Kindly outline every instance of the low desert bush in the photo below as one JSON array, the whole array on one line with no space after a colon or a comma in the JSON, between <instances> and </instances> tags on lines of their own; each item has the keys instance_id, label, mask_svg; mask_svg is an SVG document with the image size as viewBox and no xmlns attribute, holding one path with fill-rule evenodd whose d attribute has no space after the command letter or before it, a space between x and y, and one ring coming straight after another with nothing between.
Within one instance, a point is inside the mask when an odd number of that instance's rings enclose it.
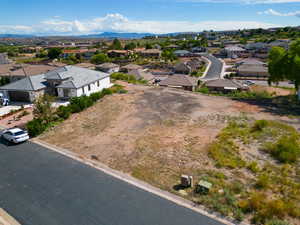
<instances>
[{"instance_id":1,"label":"low desert bush","mask_svg":"<svg viewBox=\"0 0 300 225\"><path fill-rule=\"evenodd\" d=\"M299 137L295 135L288 135L290 136L285 135L287 136L282 136L277 142L273 143L267 143L264 148L265 151L269 152L272 156L278 160L283 163L293 163L297 161L300 156L300 152Z\"/></svg>"}]
</instances>

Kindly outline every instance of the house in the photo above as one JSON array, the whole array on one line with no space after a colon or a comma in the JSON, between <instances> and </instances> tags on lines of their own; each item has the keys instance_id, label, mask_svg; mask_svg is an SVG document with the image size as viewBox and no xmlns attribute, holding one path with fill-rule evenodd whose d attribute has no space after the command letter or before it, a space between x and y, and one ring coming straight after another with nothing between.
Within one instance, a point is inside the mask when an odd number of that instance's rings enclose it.
<instances>
[{"instance_id":1,"label":"house","mask_svg":"<svg viewBox=\"0 0 300 225\"><path fill-rule=\"evenodd\" d=\"M237 69L237 74L238 76L251 77L269 77L268 67L264 64L241 64Z\"/></svg>"},{"instance_id":2,"label":"house","mask_svg":"<svg viewBox=\"0 0 300 225\"><path fill-rule=\"evenodd\" d=\"M120 70L120 66L118 64L110 63L104 63L96 66L96 70L107 73L111 74L112 73L119 72Z\"/></svg>"},{"instance_id":3,"label":"house","mask_svg":"<svg viewBox=\"0 0 300 225\"><path fill-rule=\"evenodd\" d=\"M134 64L128 64L128 65L121 67L120 71L122 72L126 72L127 73L132 70L144 69L142 68L144 67Z\"/></svg>"},{"instance_id":4,"label":"house","mask_svg":"<svg viewBox=\"0 0 300 225\"><path fill-rule=\"evenodd\" d=\"M194 91L198 84L196 79L190 76L186 75L179 74L175 74L169 76L165 79L160 82L159 83L160 86L170 87L183 89L185 90Z\"/></svg>"},{"instance_id":5,"label":"house","mask_svg":"<svg viewBox=\"0 0 300 225\"><path fill-rule=\"evenodd\" d=\"M174 70L175 73L182 74L189 74L193 72L196 72L200 70L204 63L203 61L198 59L199 58L194 58L186 62L182 62L175 65Z\"/></svg>"},{"instance_id":6,"label":"house","mask_svg":"<svg viewBox=\"0 0 300 225\"><path fill-rule=\"evenodd\" d=\"M155 81L155 77L152 73L145 71L141 69L137 69L139 70L131 70L128 74L132 75L138 80L144 80L148 82L149 83L154 83Z\"/></svg>"},{"instance_id":7,"label":"house","mask_svg":"<svg viewBox=\"0 0 300 225\"><path fill-rule=\"evenodd\" d=\"M38 75L27 77L17 81L4 86L0 87L0 91L5 95L3 96L9 97L11 101L15 101L32 102L40 95L46 93L57 97L61 99L68 99L72 97L79 97L83 95L89 96L91 94L102 90L102 89L111 87L110 76L109 74L87 69L74 66L66 66L57 68L46 73Z\"/></svg>"},{"instance_id":8,"label":"house","mask_svg":"<svg viewBox=\"0 0 300 225\"><path fill-rule=\"evenodd\" d=\"M176 64L174 67L174 72L180 74L190 74L192 72L192 68L189 66L187 62L183 62Z\"/></svg>"},{"instance_id":9,"label":"house","mask_svg":"<svg viewBox=\"0 0 300 225\"><path fill-rule=\"evenodd\" d=\"M178 57L187 57L191 55L191 53L189 51L185 50L177 50L173 52L175 53L174 54Z\"/></svg>"},{"instance_id":10,"label":"house","mask_svg":"<svg viewBox=\"0 0 300 225\"><path fill-rule=\"evenodd\" d=\"M210 80L205 82L205 86L211 91L218 91L226 93L226 92L237 91L245 90L249 89L245 86L241 84L237 81L228 79L217 79L215 80Z\"/></svg>"},{"instance_id":11,"label":"house","mask_svg":"<svg viewBox=\"0 0 300 225\"><path fill-rule=\"evenodd\" d=\"M63 58L68 58L70 56L74 55L78 55L88 60L89 59L97 52L97 49L64 49L62 55Z\"/></svg>"},{"instance_id":12,"label":"house","mask_svg":"<svg viewBox=\"0 0 300 225\"><path fill-rule=\"evenodd\" d=\"M130 55L131 51L127 50L109 50L107 53L107 55L111 58L117 58L126 57Z\"/></svg>"},{"instance_id":13,"label":"house","mask_svg":"<svg viewBox=\"0 0 300 225\"><path fill-rule=\"evenodd\" d=\"M270 48L275 47L281 47L287 50L289 47L289 41L287 40L278 40L274 41L270 43L269 42L269 46Z\"/></svg>"},{"instance_id":14,"label":"house","mask_svg":"<svg viewBox=\"0 0 300 225\"><path fill-rule=\"evenodd\" d=\"M9 64L10 63L10 59L9 61L7 53L0 53L0 65L5 64Z\"/></svg>"},{"instance_id":15,"label":"house","mask_svg":"<svg viewBox=\"0 0 300 225\"><path fill-rule=\"evenodd\" d=\"M208 50L204 47L194 47L190 50L194 53L200 53L205 52Z\"/></svg>"},{"instance_id":16,"label":"house","mask_svg":"<svg viewBox=\"0 0 300 225\"><path fill-rule=\"evenodd\" d=\"M241 56L242 54L246 52L246 50L245 49L235 45L236 46L231 46L225 47L224 51L225 51L226 56L229 58L237 58Z\"/></svg>"},{"instance_id":17,"label":"house","mask_svg":"<svg viewBox=\"0 0 300 225\"><path fill-rule=\"evenodd\" d=\"M162 53L162 51L158 49L148 49L144 50L137 53L142 57L149 58L147 57L152 58L160 58L160 57Z\"/></svg>"},{"instance_id":18,"label":"house","mask_svg":"<svg viewBox=\"0 0 300 225\"><path fill-rule=\"evenodd\" d=\"M87 69L94 70L95 69L95 65L91 63L83 62L84 63L80 63L73 65L75 66Z\"/></svg>"},{"instance_id":19,"label":"house","mask_svg":"<svg viewBox=\"0 0 300 225\"><path fill-rule=\"evenodd\" d=\"M265 65L267 64L255 58L245 58L247 59L238 60L236 63L236 65L237 67L243 65Z\"/></svg>"},{"instance_id":20,"label":"house","mask_svg":"<svg viewBox=\"0 0 300 225\"><path fill-rule=\"evenodd\" d=\"M20 64L6 64L4 65L0 65L0 77L7 77L9 78L11 82L22 79L27 76L29 76L41 74L45 73L54 69L58 67L47 65L40 65Z\"/></svg>"}]
</instances>

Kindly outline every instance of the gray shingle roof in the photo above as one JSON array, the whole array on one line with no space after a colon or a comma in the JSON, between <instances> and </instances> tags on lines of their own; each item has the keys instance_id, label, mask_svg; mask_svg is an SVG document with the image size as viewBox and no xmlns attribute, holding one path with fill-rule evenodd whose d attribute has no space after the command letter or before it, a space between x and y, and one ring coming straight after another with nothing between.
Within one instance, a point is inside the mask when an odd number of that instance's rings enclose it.
<instances>
[{"instance_id":1,"label":"gray shingle roof","mask_svg":"<svg viewBox=\"0 0 300 225\"><path fill-rule=\"evenodd\" d=\"M0 90L11 90L30 91L35 91L46 88L46 84L45 75L43 74L41 75L37 75L26 77L22 79L12 83L8 84L4 86L0 87Z\"/></svg>"},{"instance_id":2,"label":"gray shingle roof","mask_svg":"<svg viewBox=\"0 0 300 225\"><path fill-rule=\"evenodd\" d=\"M224 87L231 88L244 88L244 86L236 81L227 79L217 79L215 80L211 80L206 82L205 84L207 87L211 87L226 88Z\"/></svg>"},{"instance_id":3,"label":"gray shingle roof","mask_svg":"<svg viewBox=\"0 0 300 225\"><path fill-rule=\"evenodd\" d=\"M9 64L10 62L8 59L7 54L8 53L0 53L0 64Z\"/></svg>"},{"instance_id":4,"label":"gray shingle roof","mask_svg":"<svg viewBox=\"0 0 300 225\"><path fill-rule=\"evenodd\" d=\"M45 74L46 79L63 80L65 80L62 84L57 87L59 88L79 88L110 76L109 74L97 71L87 69L74 66L66 66L54 70L49 72Z\"/></svg>"},{"instance_id":5,"label":"gray shingle roof","mask_svg":"<svg viewBox=\"0 0 300 225\"><path fill-rule=\"evenodd\" d=\"M175 74L170 76L166 79L162 80L159 84L159 85L164 86L196 86L197 84L196 79L187 75Z\"/></svg>"}]
</instances>

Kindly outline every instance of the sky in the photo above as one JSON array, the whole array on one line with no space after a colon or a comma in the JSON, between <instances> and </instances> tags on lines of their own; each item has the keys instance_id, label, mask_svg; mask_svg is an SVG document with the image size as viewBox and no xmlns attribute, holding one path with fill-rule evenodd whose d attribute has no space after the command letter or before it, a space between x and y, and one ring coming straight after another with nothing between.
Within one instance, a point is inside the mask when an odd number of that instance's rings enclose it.
<instances>
[{"instance_id":1,"label":"sky","mask_svg":"<svg viewBox=\"0 0 300 225\"><path fill-rule=\"evenodd\" d=\"M228 30L254 28L266 28L284 26L298 26L300 21L300 0L0 0L0 34L24 34L47 35L71 35L94 34L105 32L134 32L141 33L145 32L159 34L178 32L199 32L205 30Z\"/></svg>"}]
</instances>

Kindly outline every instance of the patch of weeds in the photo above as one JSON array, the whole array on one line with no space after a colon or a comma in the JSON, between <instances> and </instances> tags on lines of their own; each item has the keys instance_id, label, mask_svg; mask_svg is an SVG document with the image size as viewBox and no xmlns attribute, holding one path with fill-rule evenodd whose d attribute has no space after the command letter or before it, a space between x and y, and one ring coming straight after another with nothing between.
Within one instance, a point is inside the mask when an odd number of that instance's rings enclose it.
<instances>
[{"instance_id":1,"label":"patch of weeds","mask_svg":"<svg viewBox=\"0 0 300 225\"><path fill-rule=\"evenodd\" d=\"M271 184L271 180L270 176L266 173L261 173L263 174L259 175L255 185L256 188L261 189L267 189Z\"/></svg>"},{"instance_id":2,"label":"patch of weeds","mask_svg":"<svg viewBox=\"0 0 300 225\"><path fill-rule=\"evenodd\" d=\"M247 169L248 169L253 173L255 174L259 172L260 170L260 169L257 162L253 161L247 165Z\"/></svg>"},{"instance_id":3,"label":"patch of weeds","mask_svg":"<svg viewBox=\"0 0 300 225\"><path fill-rule=\"evenodd\" d=\"M226 167L231 169L244 167L246 163L241 158L239 154L239 146L235 145L233 141L223 138L222 138L211 144L209 148L209 154L216 162L216 166L219 167Z\"/></svg>"},{"instance_id":4,"label":"patch of weeds","mask_svg":"<svg viewBox=\"0 0 300 225\"><path fill-rule=\"evenodd\" d=\"M293 135L291 136L282 136L277 142L273 143L266 143L264 147L264 150L269 153L275 158L281 162L284 163L294 163L299 160L300 154L299 136Z\"/></svg>"}]
</instances>

